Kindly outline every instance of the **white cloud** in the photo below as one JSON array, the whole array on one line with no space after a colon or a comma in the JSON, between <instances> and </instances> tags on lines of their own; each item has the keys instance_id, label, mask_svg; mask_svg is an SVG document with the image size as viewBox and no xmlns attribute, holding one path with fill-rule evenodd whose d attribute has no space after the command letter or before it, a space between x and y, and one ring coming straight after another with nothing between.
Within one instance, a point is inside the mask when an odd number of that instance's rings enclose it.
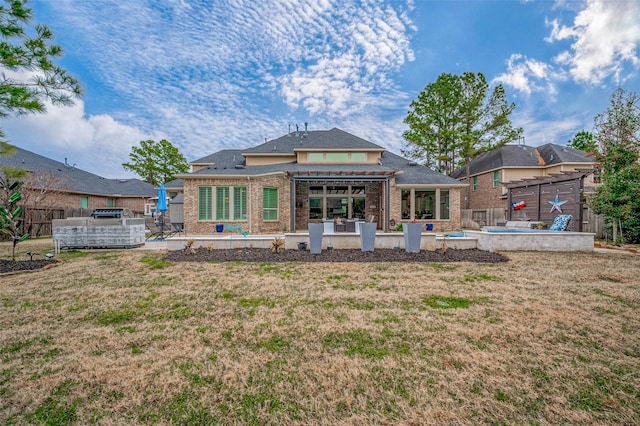
<instances>
[{"instance_id":1,"label":"white cloud","mask_svg":"<svg viewBox=\"0 0 640 426\"><path fill-rule=\"evenodd\" d=\"M546 63L529 58L520 54L513 54L507 61L507 71L496 76L493 81L495 83L500 83L513 88L527 95L536 92L544 92L548 95L554 98L557 93L556 82L564 78L561 72L555 71L553 67Z\"/></svg>"},{"instance_id":2,"label":"white cloud","mask_svg":"<svg viewBox=\"0 0 640 426\"><path fill-rule=\"evenodd\" d=\"M562 66L567 66L571 75L576 81L597 84L612 76L616 83L620 83L625 77L626 67L629 63L636 71L640 65L637 49L640 39L640 2L634 0L604 1L588 0L584 9L577 14L572 25L567 26L563 25L557 19L550 22L551 28L551 34L546 39L549 43L565 40L573 40L570 50L566 50L555 56L555 61Z\"/></svg>"},{"instance_id":3,"label":"white cloud","mask_svg":"<svg viewBox=\"0 0 640 426\"><path fill-rule=\"evenodd\" d=\"M342 117L375 105L375 97L394 87L387 78L388 73L398 70L405 62L414 60L413 52L410 48L407 28L411 23L391 8L385 8L372 3L366 3L360 8L355 8L352 4L343 11L337 9L332 11L332 21L329 28L319 28L324 32L328 30L329 37L325 40L325 44L341 46L332 53L326 55L320 51L309 60L298 63L292 72L281 76L278 80L284 100L290 107L295 108L301 105L312 114L327 114L334 117Z\"/></svg>"},{"instance_id":4,"label":"white cloud","mask_svg":"<svg viewBox=\"0 0 640 426\"><path fill-rule=\"evenodd\" d=\"M116 121L144 133L164 135L191 160L224 148L248 147L285 133L288 122L310 121L317 130L321 121L334 128L364 110L376 121L393 97L395 104L407 98L392 82L391 75L415 57L410 46L410 32L415 30L407 13L414 5L374 1L334 0L296 0L278 1L234 0L214 4L173 1L161 4L148 0L129 2L102 0L100 9L87 2L61 0L56 2L55 15L63 29L73 29L73 54L91 66L91 78L126 103L110 113Z\"/></svg>"},{"instance_id":5,"label":"white cloud","mask_svg":"<svg viewBox=\"0 0 640 426\"><path fill-rule=\"evenodd\" d=\"M84 102L78 101L73 107L65 107L47 106L47 114L31 115L3 120L2 126L9 142L20 147L61 162L67 161L81 169L109 178L135 176L124 171L120 164L129 160L128 156L131 151L131 147L150 137L138 129L117 122L109 115L99 115L84 117Z\"/></svg>"}]
</instances>

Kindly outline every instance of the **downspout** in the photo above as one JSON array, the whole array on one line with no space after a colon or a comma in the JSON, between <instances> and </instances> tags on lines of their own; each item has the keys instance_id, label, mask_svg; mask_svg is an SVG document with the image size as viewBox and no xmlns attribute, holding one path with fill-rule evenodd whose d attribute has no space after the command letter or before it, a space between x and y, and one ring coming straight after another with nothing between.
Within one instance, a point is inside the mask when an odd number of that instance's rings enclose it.
<instances>
[{"instance_id":1,"label":"downspout","mask_svg":"<svg viewBox=\"0 0 640 426\"><path fill-rule=\"evenodd\" d=\"M507 208L507 212L506 219L507 221L511 221L512 219L511 215L512 213L512 207L511 209L512 201L512 192L513 188L508 188Z\"/></svg>"},{"instance_id":2,"label":"downspout","mask_svg":"<svg viewBox=\"0 0 640 426\"><path fill-rule=\"evenodd\" d=\"M247 176L248 184L248 212L247 212L249 220L249 233L253 232L252 231L252 217L251 213L252 209L251 210L252 203L251 201L253 197L251 196L252 194L251 181L249 176Z\"/></svg>"},{"instance_id":3,"label":"downspout","mask_svg":"<svg viewBox=\"0 0 640 426\"><path fill-rule=\"evenodd\" d=\"M295 229L296 223L296 179L292 175L291 179L290 192L291 190L290 203L290 209L291 213L290 222L290 226L291 232L295 233L296 227Z\"/></svg>"}]
</instances>

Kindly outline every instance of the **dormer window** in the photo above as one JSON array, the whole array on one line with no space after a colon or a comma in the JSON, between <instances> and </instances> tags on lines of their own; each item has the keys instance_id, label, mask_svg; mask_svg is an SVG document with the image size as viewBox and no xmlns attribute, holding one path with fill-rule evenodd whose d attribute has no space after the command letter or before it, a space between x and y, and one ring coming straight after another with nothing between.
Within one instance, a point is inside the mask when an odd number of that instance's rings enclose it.
<instances>
[{"instance_id":1,"label":"dormer window","mask_svg":"<svg viewBox=\"0 0 640 426\"><path fill-rule=\"evenodd\" d=\"M310 163L366 163L367 159L367 152L307 152L307 161Z\"/></svg>"}]
</instances>

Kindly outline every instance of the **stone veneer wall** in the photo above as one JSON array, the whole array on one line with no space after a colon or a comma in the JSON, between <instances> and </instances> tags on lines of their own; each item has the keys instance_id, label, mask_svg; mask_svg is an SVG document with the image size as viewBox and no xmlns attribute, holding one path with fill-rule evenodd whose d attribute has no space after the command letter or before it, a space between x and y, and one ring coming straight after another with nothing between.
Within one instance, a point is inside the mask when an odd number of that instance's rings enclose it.
<instances>
[{"instance_id":1,"label":"stone veneer wall","mask_svg":"<svg viewBox=\"0 0 640 426\"><path fill-rule=\"evenodd\" d=\"M240 225L244 231L248 231L252 233L280 233L289 228L290 220L290 181L283 174L247 179L247 177L241 177L229 179L214 179L210 178L184 179L184 226L187 233L199 235L210 235L215 233L215 225L222 223L230 225ZM221 222L214 219L210 221L198 221L198 186L247 186L247 221L229 221ZM263 187L279 188L279 215L277 221L263 221L262 216Z\"/></svg>"}]
</instances>

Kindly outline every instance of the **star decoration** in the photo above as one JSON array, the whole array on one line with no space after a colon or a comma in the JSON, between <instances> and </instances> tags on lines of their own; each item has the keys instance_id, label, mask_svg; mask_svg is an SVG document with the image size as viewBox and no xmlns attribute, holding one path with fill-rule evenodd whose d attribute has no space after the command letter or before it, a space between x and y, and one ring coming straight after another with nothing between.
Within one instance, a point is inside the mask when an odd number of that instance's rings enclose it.
<instances>
[{"instance_id":1,"label":"star decoration","mask_svg":"<svg viewBox=\"0 0 640 426\"><path fill-rule=\"evenodd\" d=\"M555 210L562 214L563 213L561 207L561 206L567 202L568 201L560 201L559 196L557 193L554 201L548 201L548 203L552 205L550 212L551 213Z\"/></svg>"}]
</instances>

